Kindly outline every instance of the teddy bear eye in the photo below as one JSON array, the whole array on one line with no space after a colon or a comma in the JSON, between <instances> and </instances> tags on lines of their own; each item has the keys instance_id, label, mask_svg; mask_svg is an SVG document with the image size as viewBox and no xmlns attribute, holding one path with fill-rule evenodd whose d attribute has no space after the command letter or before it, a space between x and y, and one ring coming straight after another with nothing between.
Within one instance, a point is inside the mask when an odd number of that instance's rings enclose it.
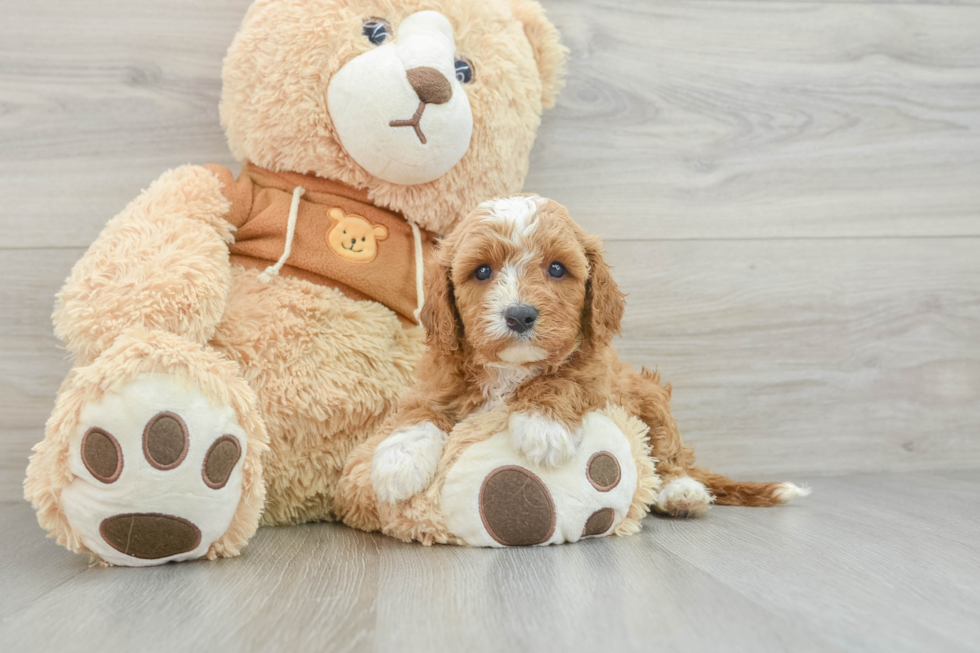
<instances>
[{"instance_id":1,"label":"teddy bear eye","mask_svg":"<svg viewBox=\"0 0 980 653\"><path fill-rule=\"evenodd\" d=\"M362 28L362 33L373 45L380 45L389 37L393 35L392 28L389 22L380 18L370 18L364 21Z\"/></svg>"},{"instance_id":2,"label":"teddy bear eye","mask_svg":"<svg viewBox=\"0 0 980 653\"><path fill-rule=\"evenodd\" d=\"M455 75L457 80L462 84L467 84L472 82L475 76L475 70L473 64L466 57L461 57L455 61Z\"/></svg>"},{"instance_id":3,"label":"teddy bear eye","mask_svg":"<svg viewBox=\"0 0 980 653\"><path fill-rule=\"evenodd\" d=\"M492 276L493 272L491 266L484 264L477 267L473 274L474 278L480 281L486 281Z\"/></svg>"},{"instance_id":4,"label":"teddy bear eye","mask_svg":"<svg viewBox=\"0 0 980 653\"><path fill-rule=\"evenodd\" d=\"M548 268L548 272L550 276L557 279L564 277L567 271L564 265L558 262L552 262Z\"/></svg>"}]
</instances>

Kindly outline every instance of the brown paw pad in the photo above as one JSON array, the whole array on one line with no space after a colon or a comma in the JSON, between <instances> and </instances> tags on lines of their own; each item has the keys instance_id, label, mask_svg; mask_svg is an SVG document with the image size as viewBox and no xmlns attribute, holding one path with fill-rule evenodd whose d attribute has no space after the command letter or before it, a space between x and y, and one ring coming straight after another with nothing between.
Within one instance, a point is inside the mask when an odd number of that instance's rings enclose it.
<instances>
[{"instance_id":1,"label":"brown paw pad","mask_svg":"<svg viewBox=\"0 0 980 653\"><path fill-rule=\"evenodd\" d=\"M155 468L164 471L174 469L182 463L187 454L189 442L187 427L183 420L176 414L169 412L161 412L152 418L146 425L143 435L143 449L144 455L149 464Z\"/></svg>"},{"instance_id":2,"label":"brown paw pad","mask_svg":"<svg viewBox=\"0 0 980 653\"><path fill-rule=\"evenodd\" d=\"M201 539L201 531L188 520L173 516L157 513L129 513L106 518L100 523L100 535L110 546L124 554L141 559L158 559L191 551L199 546Z\"/></svg>"},{"instance_id":3,"label":"brown paw pad","mask_svg":"<svg viewBox=\"0 0 980 653\"><path fill-rule=\"evenodd\" d=\"M602 508L591 515L587 520L583 530L583 536L592 536L603 535L612 527L615 517L615 511L611 508Z\"/></svg>"},{"instance_id":4,"label":"brown paw pad","mask_svg":"<svg viewBox=\"0 0 980 653\"><path fill-rule=\"evenodd\" d=\"M550 492L540 478L528 470L518 466L508 465L496 469L487 475L481 487L479 499L480 514L485 528L494 540L506 546L529 546L547 542L554 534L556 523L556 511Z\"/></svg>"},{"instance_id":5,"label":"brown paw pad","mask_svg":"<svg viewBox=\"0 0 980 653\"><path fill-rule=\"evenodd\" d=\"M591 484L600 492L607 492L615 488L619 483L621 479L621 470L618 461L611 453L605 451L601 451L592 455L587 464L586 475Z\"/></svg>"},{"instance_id":6,"label":"brown paw pad","mask_svg":"<svg viewBox=\"0 0 980 653\"><path fill-rule=\"evenodd\" d=\"M107 484L115 482L120 476L123 466L123 455L119 442L110 434L104 430L96 427L88 430L83 437L81 447L81 459L86 468L97 480Z\"/></svg>"},{"instance_id":7,"label":"brown paw pad","mask_svg":"<svg viewBox=\"0 0 980 653\"><path fill-rule=\"evenodd\" d=\"M202 476L206 484L213 489L220 489L227 483L233 470L241 455L241 447L237 439L229 435L224 435L216 440L209 449L205 457L202 472Z\"/></svg>"}]
</instances>

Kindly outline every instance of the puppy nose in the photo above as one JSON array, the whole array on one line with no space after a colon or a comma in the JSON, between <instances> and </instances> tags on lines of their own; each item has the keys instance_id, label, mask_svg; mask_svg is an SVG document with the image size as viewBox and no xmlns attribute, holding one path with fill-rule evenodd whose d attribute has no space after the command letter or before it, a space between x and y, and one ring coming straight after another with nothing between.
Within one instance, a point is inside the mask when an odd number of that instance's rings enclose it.
<instances>
[{"instance_id":1,"label":"puppy nose","mask_svg":"<svg viewBox=\"0 0 980 653\"><path fill-rule=\"evenodd\" d=\"M452 97L452 88L450 83L444 75L432 67L417 67L407 71L407 77L410 84L413 88L421 101L427 104L441 104L446 102Z\"/></svg>"},{"instance_id":2,"label":"puppy nose","mask_svg":"<svg viewBox=\"0 0 980 653\"><path fill-rule=\"evenodd\" d=\"M505 317L508 328L517 333L524 333L532 328L539 315L538 311L535 307L524 304L510 306L505 312Z\"/></svg>"}]
</instances>

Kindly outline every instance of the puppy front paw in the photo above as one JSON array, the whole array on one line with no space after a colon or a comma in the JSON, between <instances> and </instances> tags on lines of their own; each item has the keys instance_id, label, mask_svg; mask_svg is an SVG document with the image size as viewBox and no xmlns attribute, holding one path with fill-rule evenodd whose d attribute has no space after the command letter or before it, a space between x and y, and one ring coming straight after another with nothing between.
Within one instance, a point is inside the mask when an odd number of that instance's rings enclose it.
<instances>
[{"instance_id":1,"label":"puppy front paw","mask_svg":"<svg viewBox=\"0 0 980 653\"><path fill-rule=\"evenodd\" d=\"M376 494L381 501L394 503L414 496L426 488L432 479L449 436L430 421L396 431L378 445L373 456L371 478Z\"/></svg>"},{"instance_id":2,"label":"puppy front paw","mask_svg":"<svg viewBox=\"0 0 980 653\"><path fill-rule=\"evenodd\" d=\"M553 467L559 466L574 454L585 435L580 427L572 432L563 424L538 414L518 412L510 415L509 424L515 448L531 463Z\"/></svg>"}]
</instances>

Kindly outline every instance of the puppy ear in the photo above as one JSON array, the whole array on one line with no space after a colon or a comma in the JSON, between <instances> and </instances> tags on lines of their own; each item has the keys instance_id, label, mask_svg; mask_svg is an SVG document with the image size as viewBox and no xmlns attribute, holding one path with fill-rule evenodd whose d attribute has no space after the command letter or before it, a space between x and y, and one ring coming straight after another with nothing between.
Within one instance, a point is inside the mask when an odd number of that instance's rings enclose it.
<instances>
[{"instance_id":1,"label":"puppy ear","mask_svg":"<svg viewBox=\"0 0 980 653\"><path fill-rule=\"evenodd\" d=\"M559 32L547 18L541 5L533 0L511 0L511 7L514 15L523 25L525 34L531 46L542 83L542 108L549 109L553 107L558 93L564 85L565 61L568 49L560 43Z\"/></svg>"},{"instance_id":2,"label":"puppy ear","mask_svg":"<svg viewBox=\"0 0 980 653\"><path fill-rule=\"evenodd\" d=\"M625 309L625 296L620 290L611 273L611 269L604 259L599 238L588 234L582 231L579 236L586 253L590 269L589 277L586 284L586 294L582 320L582 328L583 338L595 348L608 345L614 336L620 334L622 317Z\"/></svg>"},{"instance_id":3,"label":"puppy ear","mask_svg":"<svg viewBox=\"0 0 980 653\"><path fill-rule=\"evenodd\" d=\"M424 304L420 314L420 320L426 332L426 342L429 347L446 353L453 353L460 349L460 343L463 336L461 323L455 301L454 289L451 277L451 266L449 254L445 249L440 249L427 264L425 269Z\"/></svg>"}]
</instances>

